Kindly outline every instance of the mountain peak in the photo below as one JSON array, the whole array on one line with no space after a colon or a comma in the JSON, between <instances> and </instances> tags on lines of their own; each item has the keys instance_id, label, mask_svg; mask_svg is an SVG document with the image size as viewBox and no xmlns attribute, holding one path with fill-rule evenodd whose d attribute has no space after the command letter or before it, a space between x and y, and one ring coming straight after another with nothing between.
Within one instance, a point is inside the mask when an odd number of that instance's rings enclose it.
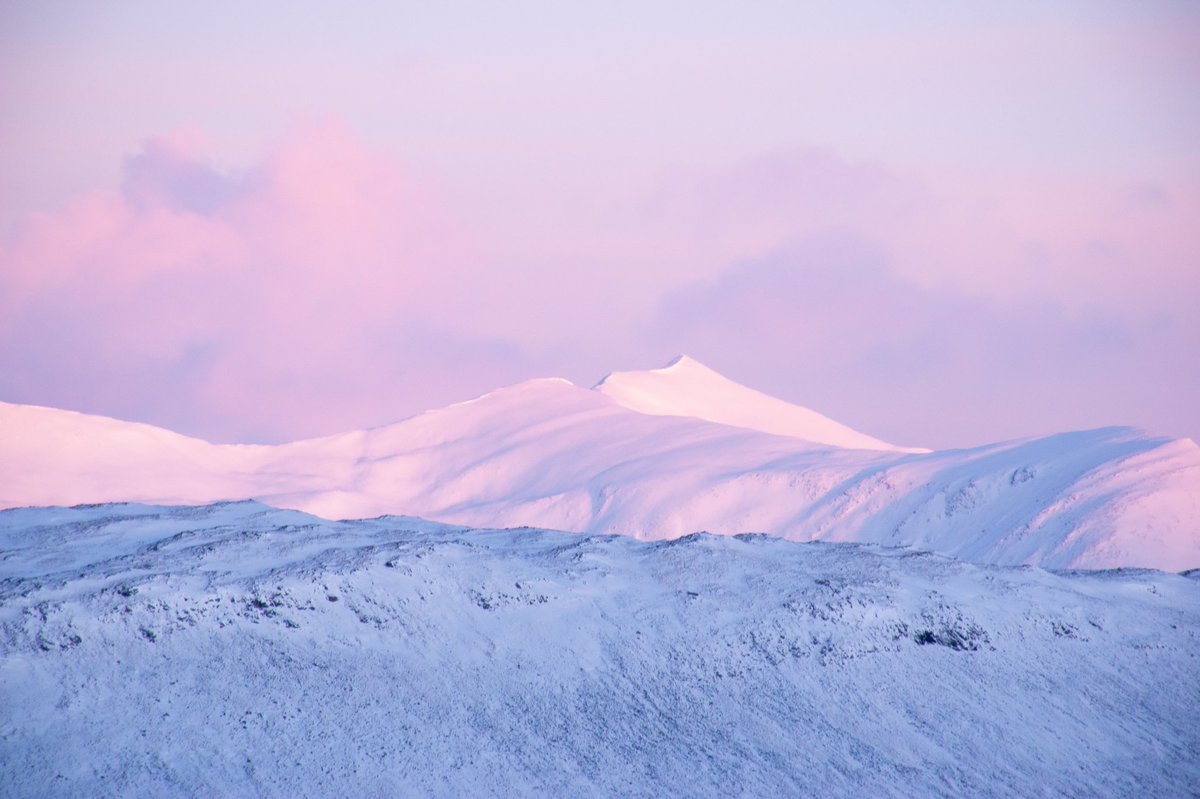
<instances>
[{"instance_id":1,"label":"mountain peak","mask_svg":"<svg viewBox=\"0 0 1200 799\"><path fill-rule=\"evenodd\" d=\"M657 371L663 371L673 369L681 369L700 368L708 370L708 368L698 361L686 354L680 354L671 359L671 360Z\"/></svg>"},{"instance_id":2,"label":"mountain peak","mask_svg":"<svg viewBox=\"0 0 1200 799\"><path fill-rule=\"evenodd\" d=\"M813 443L841 448L900 451L904 449L854 430L810 409L767 395L733 381L686 354L680 354L661 368L643 371L610 373L593 388L622 406L644 414L692 417L726 425L807 440Z\"/></svg>"},{"instance_id":3,"label":"mountain peak","mask_svg":"<svg viewBox=\"0 0 1200 799\"><path fill-rule=\"evenodd\" d=\"M626 383L632 375L671 375L678 380L686 374L695 377L703 375L711 379L732 382L719 373L697 360L686 354L679 354L660 367L642 371L621 372L621 371L610 372L598 381L592 388L603 393L610 393L602 387L616 383Z\"/></svg>"}]
</instances>

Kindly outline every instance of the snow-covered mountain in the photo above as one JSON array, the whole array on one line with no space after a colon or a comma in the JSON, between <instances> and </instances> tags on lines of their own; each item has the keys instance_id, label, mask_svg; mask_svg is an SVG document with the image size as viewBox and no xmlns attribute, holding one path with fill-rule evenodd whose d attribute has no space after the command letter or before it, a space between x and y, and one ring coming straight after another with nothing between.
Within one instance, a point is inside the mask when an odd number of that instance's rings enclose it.
<instances>
[{"instance_id":1,"label":"snow-covered mountain","mask_svg":"<svg viewBox=\"0 0 1200 799\"><path fill-rule=\"evenodd\" d=\"M341 523L242 502L212 507L163 509L131 505L0 511L0 796L793 796L872 797L1188 796L1200 782L1200 704L1196 700L1196 665L1200 660L1200 583L1195 576L1136 571L1063 573L974 565L899 548L792 543L764 536L690 536L669 543L529 530L483 532L397 518Z\"/></svg>"},{"instance_id":2,"label":"snow-covered mountain","mask_svg":"<svg viewBox=\"0 0 1200 799\"><path fill-rule=\"evenodd\" d=\"M1139 566L1178 571L1200 565L1200 449L1190 440L1165 440L1127 428L1110 428L952 451L906 451L856 432L822 416L735 384L690 359L680 359L660 371L611 375L591 391L557 379L534 380L383 427L276 446L215 445L150 426L38 407L0 404L0 507L112 502L193 504L249 498L334 519L400 514L480 527L532 526L588 533L619 533L643 539L672 538L699 530L720 534L764 532L796 540L852 541L914 546L978 562L1088 568Z\"/></svg>"},{"instance_id":3,"label":"snow-covered mountain","mask_svg":"<svg viewBox=\"0 0 1200 799\"><path fill-rule=\"evenodd\" d=\"M929 450L898 447L854 430L812 410L777 399L734 382L685 355L680 355L661 369L636 372L614 372L602 379L594 388L624 407L644 414L688 417L780 435L793 437L834 447L853 449L924 452Z\"/></svg>"}]
</instances>

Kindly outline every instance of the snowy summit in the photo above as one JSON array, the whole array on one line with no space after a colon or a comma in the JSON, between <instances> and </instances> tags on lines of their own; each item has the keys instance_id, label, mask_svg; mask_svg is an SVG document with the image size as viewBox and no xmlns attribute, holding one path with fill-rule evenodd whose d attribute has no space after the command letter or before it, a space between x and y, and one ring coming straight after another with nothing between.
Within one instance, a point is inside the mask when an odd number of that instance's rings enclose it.
<instances>
[{"instance_id":1,"label":"snowy summit","mask_svg":"<svg viewBox=\"0 0 1200 799\"><path fill-rule=\"evenodd\" d=\"M644 414L692 417L723 424L801 439L840 448L890 451L925 452L929 450L898 447L854 430L810 409L780 400L730 380L687 355L680 355L660 369L635 372L614 372L602 379L594 388L622 406Z\"/></svg>"}]
</instances>

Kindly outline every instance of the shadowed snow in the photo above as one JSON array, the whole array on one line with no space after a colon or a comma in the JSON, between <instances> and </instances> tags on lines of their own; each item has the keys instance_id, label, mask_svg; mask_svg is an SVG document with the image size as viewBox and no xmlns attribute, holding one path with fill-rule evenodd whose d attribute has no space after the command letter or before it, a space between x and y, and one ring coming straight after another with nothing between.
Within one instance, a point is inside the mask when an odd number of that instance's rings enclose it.
<instances>
[{"instance_id":1,"label":"shadowed snow","mask_svg":"<svg viewBox=\"0 0 1200 799\"><path fill-rule=\"evenodd\" d=\"M1200 656L1200 585L1194 577L1139 571L1071 573L975 566L905 549L788 542L769 537L692 535L667 543L529 530L471 530L400 518L335 523L250 502L198 508L123 505L0 512L0 795L112 795L753 796L1183 796L1200 783L1200 708L1195 701L1195 664Z\"/></svg>"}]
</instances>

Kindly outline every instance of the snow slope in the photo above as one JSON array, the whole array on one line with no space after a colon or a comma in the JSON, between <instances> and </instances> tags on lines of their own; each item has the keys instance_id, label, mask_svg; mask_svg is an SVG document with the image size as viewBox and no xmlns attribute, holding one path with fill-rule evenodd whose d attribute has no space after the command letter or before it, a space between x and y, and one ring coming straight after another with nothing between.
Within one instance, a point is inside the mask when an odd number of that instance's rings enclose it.
<instances>
[{"instance_id":1,"label":"snow slope","mask_svg":"<svg viewBox=\"0 0 1200 799\"><path fill-rule=\"evenodd\" d=\"M794 543L761 536L689 536L668 543L528 530L470 530L399 518L337 523L248 503L166 509L133 505L0 512L0 795L9 796L760 796L947 797L1188 796L1200 782L1200 704L1196 700L1196 664L1200 658L1200 582L1193 576L1137 571L1066 573L972 565L906 549Z\"/></svg>"},{"instance_id":2,"label":"snow slope","mask_svg":"<svg viewBox=\"0 0 1200 799\"><path fill-rule=\"evenodd\" d=\"M779 435L790 436L839 448L918 452L929 450L897 447L849 428L812 410L777 399L732 381L685 355L680 355L661 369L636 372L614 372L602 379L594 388L622 406L644 414L691 417Z\"/></svg>"},{"instance_id":3,"label":"snow slope","mask_svg":"<svg viewBox=\"0 0 1200 799\"><path fill-rule=\"evenodd\" d=\"M530 381L384 427L277 446L220 446L143 425L37 407L0 404L0 508L124 501L183 505L249 498L334 519L400 514L480 527L532 526L588 533L619 533L642 539L672 538L699 530L720 534L764 532L792 539L907 544L978 562L1088 568L1135 566L1177 571L1200 566L1200 450L1189 440L1170 441L1120 427L951 451L923 453L841 447L692 417L637 412L617 402L602 389L625 381L609 379L595 391L554 379Z\"/></svg>"}]
</instances>

